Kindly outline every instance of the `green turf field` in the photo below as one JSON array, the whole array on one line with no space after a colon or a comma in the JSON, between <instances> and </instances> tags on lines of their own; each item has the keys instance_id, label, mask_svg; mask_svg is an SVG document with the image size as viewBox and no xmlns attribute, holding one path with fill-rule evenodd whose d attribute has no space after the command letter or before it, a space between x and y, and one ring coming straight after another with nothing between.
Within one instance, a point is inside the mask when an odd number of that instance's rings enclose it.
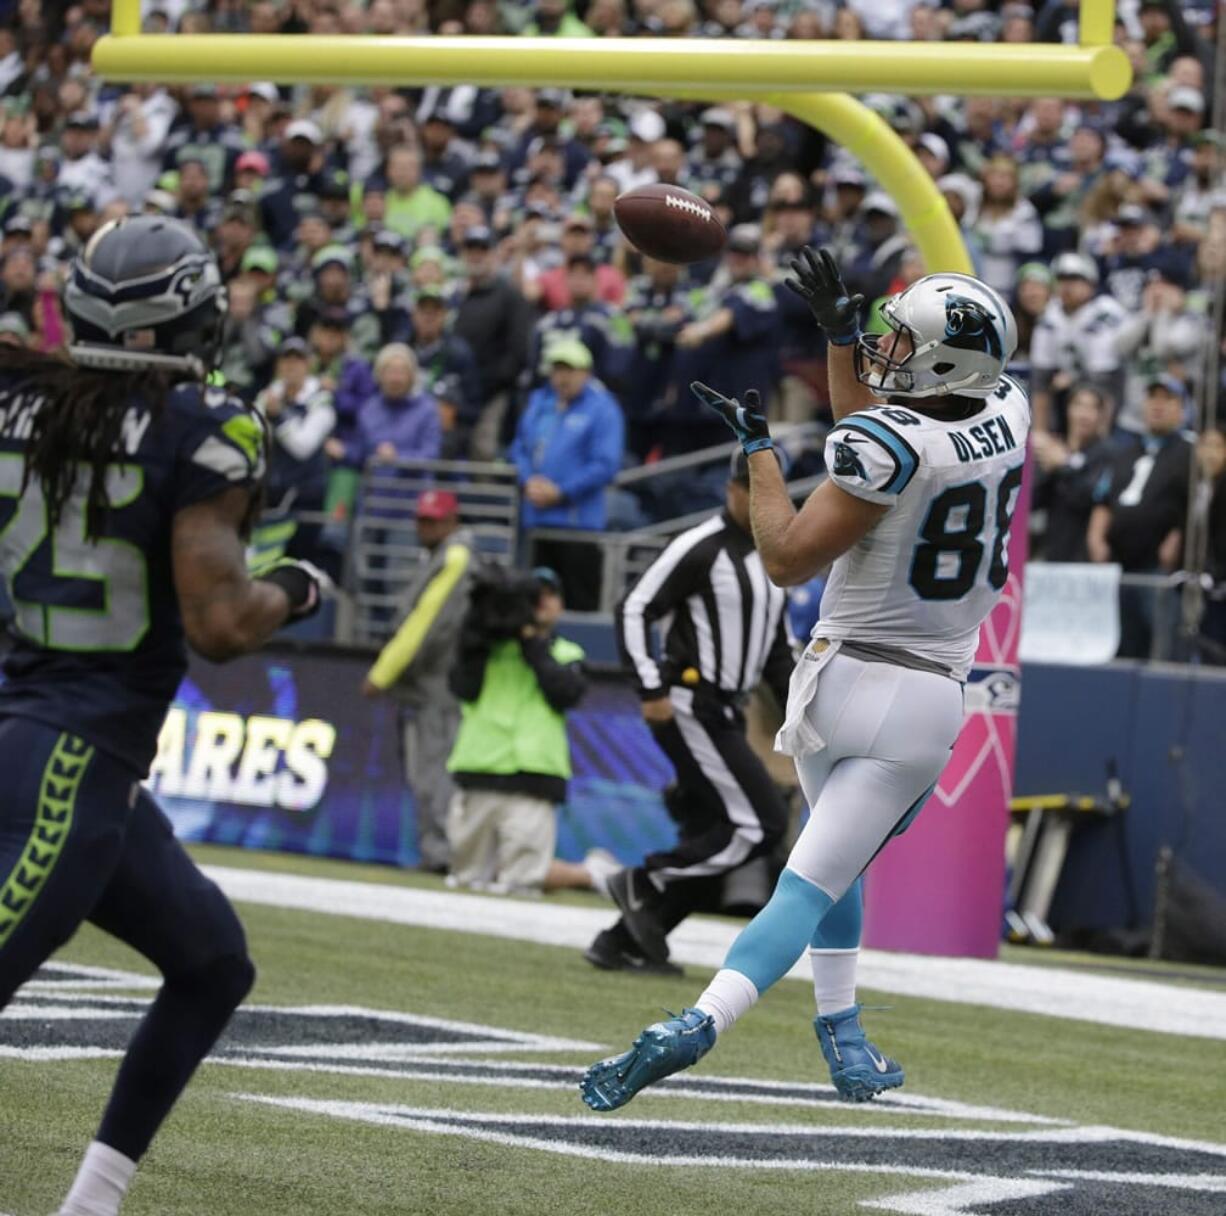
<instances>
[{"instance_id":1,"label":"green turf field","mask_svg":"<svg viewBox=\"0 0 1226 1216\"><path fill-rule=\"evenodd\" d=\"M687 1077L687 1085L644 1095L613 1116L594 1116L577 1100L578 1067L624 1044L645 1023L694 999L707 975L695 969L682 981L596 973L568 948L246 904L241 910L260 974L253 1004L196 1079L141 1169L124 1212L210 1216L367 1213L682 1216L728 1213L974 1212L987 1216L1226 1214L1226 1042L866 992L864 1002L891 1006L866 1016L873 1035L909 1069L904 1101L852 1108L832 1101L811 1027L812 993L803 983L784 981ZM118 1051L150 993L130 977L149 969L127 950L88 929L58 957L60 968L22 995L0 1024L0 1211L11 1216L48 1216L61 1200L105 1100ZM207 850L207 861L387 883L404 881L389 871ZM1193 978L1212 989L1223 977L1208 970ZM72 963L129 973L107 979Z\"/></svg>"}]
</instances>

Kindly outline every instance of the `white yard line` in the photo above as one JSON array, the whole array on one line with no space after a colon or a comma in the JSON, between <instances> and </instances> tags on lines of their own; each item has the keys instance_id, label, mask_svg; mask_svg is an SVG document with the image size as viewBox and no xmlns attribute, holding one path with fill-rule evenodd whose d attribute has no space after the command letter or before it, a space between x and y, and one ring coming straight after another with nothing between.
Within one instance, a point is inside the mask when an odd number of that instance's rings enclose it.
<instances>
[{"instance_id":1,"label":"white yard line","mask_svg":"<svg viewBox=\"0 0 1226 1216\"><path fill-rule=\"evenodd\" d=\"M864 951L859 976L862 986L901 995L973 1004L1143 1030L1226 1040L1226 994L1147 980L1090 975L1066 968ZM610 908L551 905L544 901L499 898L227 867L206 867L206 871L231 898L244 902L581 949L613 919ZM733 925L702 917L691 917L669 937L675 962L710 967L720 966L738 929ZM811 979L806 959L790 971L790 978Z\"/></svg>"}]
</instances>

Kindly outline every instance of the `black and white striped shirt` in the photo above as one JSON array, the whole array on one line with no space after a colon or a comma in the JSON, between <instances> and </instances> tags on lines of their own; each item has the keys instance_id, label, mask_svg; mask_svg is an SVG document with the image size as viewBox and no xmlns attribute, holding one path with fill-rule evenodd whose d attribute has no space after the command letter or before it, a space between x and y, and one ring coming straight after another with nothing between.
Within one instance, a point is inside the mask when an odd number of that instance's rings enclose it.
<instances>
[{"instance_id":1,"label":"black and white striped shirt","mask_svg":"<svg viewBox=\"0 0 1226 1216\"><path fill-rule=\"evenodd\" d=\"M785 625L785 593L769 581L751 536L723 513L675 538L616 608L618 645L644 700L661 696L673 685L695 687L695 670L703 688L730 699L749 692L764 680L784 704L793 662ZM659 621L663 638L663 654L654 655L649 630Z\"/></svg>"}]
</instances>

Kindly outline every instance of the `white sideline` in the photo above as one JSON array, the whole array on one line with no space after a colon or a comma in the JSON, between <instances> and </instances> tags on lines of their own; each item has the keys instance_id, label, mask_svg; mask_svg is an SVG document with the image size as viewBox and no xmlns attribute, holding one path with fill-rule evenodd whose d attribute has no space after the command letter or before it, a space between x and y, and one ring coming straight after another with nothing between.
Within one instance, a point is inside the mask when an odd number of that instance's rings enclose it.
<instances>
[{"instance_id":1,"label":"white sideline","mask_svg":"<svg viewBox=\"0 0 1226 1216\"><path fill-rule=\"evenodd\" d=\"M1226 994L1154 981L1090 975L1066 968L864 951L859 979L862 986L901 995L959 1002L1149 1031L1226 1040ZM543 901L492 897L227 867L205 867L206 873L237 901L581 949L612 920L610 908L561 906ZM737 931L736 926L704 917L691 917L669 937L674 961L700 966L719 967ZM789 972L790 978L811 979L806 959Z\"/></svg>"}]
</instances>

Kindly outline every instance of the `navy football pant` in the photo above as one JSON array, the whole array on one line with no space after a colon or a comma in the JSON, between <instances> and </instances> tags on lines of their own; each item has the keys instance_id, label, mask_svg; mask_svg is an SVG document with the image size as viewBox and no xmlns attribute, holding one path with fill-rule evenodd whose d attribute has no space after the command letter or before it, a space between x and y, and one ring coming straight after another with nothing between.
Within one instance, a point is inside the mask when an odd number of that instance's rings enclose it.
<instances>
[{"instance_id":1,"label":"navy football pant","mask_svg":"<svg viewBox=\"0 0 1226 1216\"><path fill-rule=\"evenodd\" d=\"M200 1060L206 1055L255 979L242 928L225 895L202 874L175 839L168 821L129 768L70 734L24 718L0 717L0 771L10 775L0 798L0 1007L86 919L138 950L164 973L165 984L132 1040L97 1138L134 1160L139 1159Z\"/></svg>"}]
</instances>

